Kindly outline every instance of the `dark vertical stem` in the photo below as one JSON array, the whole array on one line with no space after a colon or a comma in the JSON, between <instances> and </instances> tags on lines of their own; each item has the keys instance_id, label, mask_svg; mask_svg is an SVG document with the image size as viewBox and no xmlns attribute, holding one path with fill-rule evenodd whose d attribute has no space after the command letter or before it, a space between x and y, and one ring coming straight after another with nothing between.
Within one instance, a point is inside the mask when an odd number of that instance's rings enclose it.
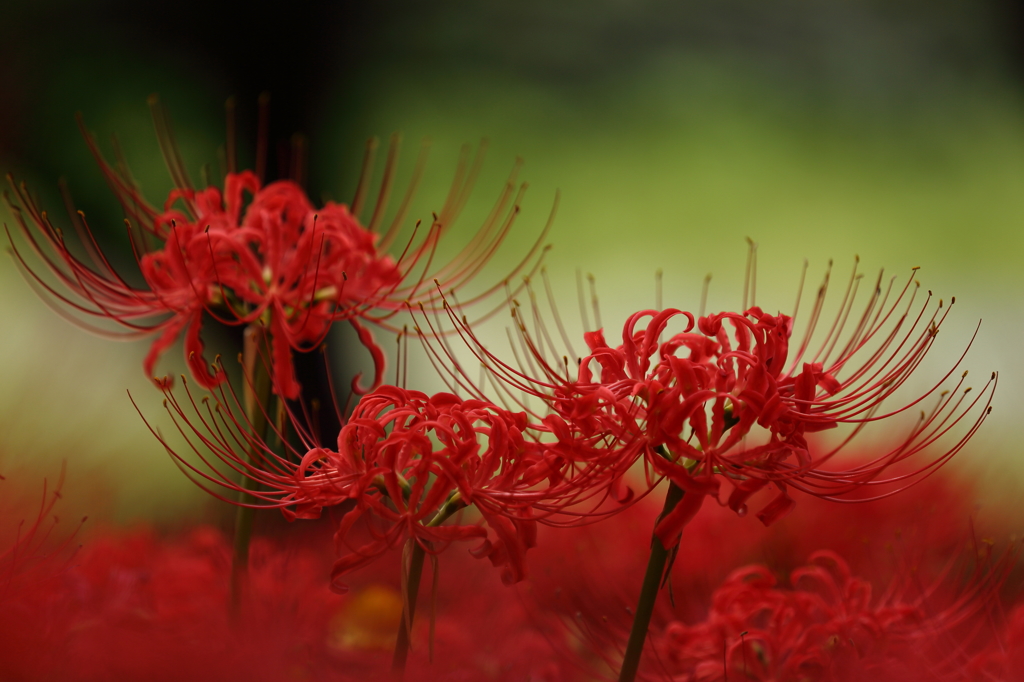
<instances>
[{"instance_id":1,"label":"dark vertical stem","mask_svg":"<svg viewBox=\"0 0 1024 682\"><path fill-rule=\"evenodd\" d=\"M404 605L395 648L392 665L392 671L399 680L404 673L411 641L411 632L425 557L425 549L419 542L412 540L412 547L406 584L406 592L404 596Z\"/></svg>"},{"instance_id":2,"label":"dark vertical stem","mask_svg":"<svg viewBox=\"0 0 1024 682\"><path fill-rule=\"evenodd\" d=\"M252 436L255 442L265 442L267 430L266 412L271 394L271 379L266 366L269 350L266 330L258 322L248 326L244 332L243 363L246 376L244 396L247 417L252 429ZM254 509L246 506L238 506L236 510L231 579L231 614L237 617L240 611L242 598L248 576L250 543ZM242 475L238 497L239 503L250 503L254 500L246 491L255 490L259 485L249 477ZM249 464L257 464L260 457L257 447L253 444L248 455Z\"/></svg>"},{"instance_id":3,"label":"dark vertical stem","mask_svg":"<svg viewBox=\"0 0 1024 682\"><path fill-rule=\"evenodd\" d=\"M659 589L662 583L669 552L657 536L653 534L649 560L635 612L634 618L619 677L619 682L633 682L637 674L644 645ZM683 497L684 491L674 484L670 483L662 513L659 520L672 511Z\"/></svg>"},{"instance_id":4,"label":"dark vertical stem","mask_svg":"<svg viewBox=\"0 0 1024 682\"><path fill-rule=\"evenodd\" d=\"M265 182L267 171L267 162L270 133L269 111L270 99L270 93L265 91L258 96L258 115L255 170L257 177L261 184Z\"/></svg>"}]
</instances>

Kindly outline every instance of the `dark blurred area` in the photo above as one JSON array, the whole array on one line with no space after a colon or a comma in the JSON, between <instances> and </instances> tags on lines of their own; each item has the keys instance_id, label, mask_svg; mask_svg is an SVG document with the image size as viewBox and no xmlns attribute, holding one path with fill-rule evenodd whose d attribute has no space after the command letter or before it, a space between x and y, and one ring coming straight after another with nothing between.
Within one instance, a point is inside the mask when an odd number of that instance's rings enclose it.
<instances>
[{"instance_id":1,"label":"dark blurred area","mask_svg":"<svg viewBox=\"0 0 1024 682\"><path fill-rule=\"evenodd\" d=\"M628 74L666 53L691 53L742 65L777 87L792 90L824 106L839 109L853 100L870 109L901 106L947 94L961 82L1004 76L1024 80L1024 14L1021 3L1004 0L809 2L798 0L770 3L741 0L714 3L636 2L431 2L330 3L295 0L268 11L190 0L170 4L117 1L81 2L7 0L0 11L0 156L7 165L53 177L73 171L69 156L83 157L82 145L74 143L73 111L83 110L87 122L112 101L144 103L149 92L161 91L181 125L212 124L228 94L238 97L242 138L254 136L256 99L263 90L272 93L271 137L282 141L295 132L310 133L325 125L346 126L346 120L323 121L329 97L341 92L353 94L348 112L355 121L366 96L388 87L389 73L474 69L583 92L597 88L610 73ZM174 105L180 92L207 103L197 111ZM313 194L325 180L313 177Z\"/></svg>"}]
</instances>

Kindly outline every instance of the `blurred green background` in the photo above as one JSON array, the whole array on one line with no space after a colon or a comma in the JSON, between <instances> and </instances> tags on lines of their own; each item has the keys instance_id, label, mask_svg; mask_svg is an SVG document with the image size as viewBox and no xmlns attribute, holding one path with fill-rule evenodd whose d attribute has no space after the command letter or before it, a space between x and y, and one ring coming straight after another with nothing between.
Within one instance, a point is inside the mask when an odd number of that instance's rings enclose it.
<instances>
[{"instance_id":1,"label":"blurred green background","mask_svg":"<svg viewBox=\"0 0 1024 682\"><path fill-rule=\"evenodd\" d=\"M982 318L982 328L967 363L980 375L1002 372L995 410L985 429L959 461L1012 488L1020 474L1020 421L1014 410L1024 399L1024 365L1020 358L1024 192L1023 15L1015 2L942 1L722 2L387 2L362 5L292 2L268 15L187 1L165 6L123 2L6 2L0 5L0 168L25 180L57 214L56 178L63 176L109 252L134 273L118 210L76 129L73 113L79 110L105 146L115 132L138 180L155 203L171 188L144 102L157 91L170 112L184 157L195 177L224 141L223 101L237 96L243 157L252 158L257 93L271 92L271 139L276 143L299 131L310 139L310 196L347 199L353 190L365 138L401 130L406 143L401 177L408 177L419 139L432 139L431 165L414 213L425 217L443 201L461 143L490 139L488 163L455 236L464 239L487 211L517 155L523 157L530 189L517 230L489 271L496 281L521 258L548 216L556 191L562 193L547 266L564 311L575 311L576 269L597 275L605 323L615 329L631 310L654 305L654 272L663 268L666 304L695 310L704 275L713 273L709 308L739 307L747 236L759 242L758 303L771 310L790 311L804 258L815 284L832 257L841 282L857 254L869 276L882 267L901 277L918 265L923 286L958 302L929 367L949 365ZM119 522L145 517L173 525L208 512L203 497L177 473L124 395L128 388L163 431L174 428L160 417L160 397L140 374L146 342L121 346L90 337L46 311L7 258L0 270L0 471L54 472L67 460L69 504ZM180 351L170 352L162 366L180 372Z\"/></svg>"}]
</instances>

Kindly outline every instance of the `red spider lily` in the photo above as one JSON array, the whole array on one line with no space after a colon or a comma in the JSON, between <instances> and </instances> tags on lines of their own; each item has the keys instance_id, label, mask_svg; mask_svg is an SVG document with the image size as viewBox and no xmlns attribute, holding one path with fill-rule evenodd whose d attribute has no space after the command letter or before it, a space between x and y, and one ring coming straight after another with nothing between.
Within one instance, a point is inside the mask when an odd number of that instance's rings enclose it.
<instances>
[{"instance_id":1,"label":"red spider lily","mask_svg":"<svg viewBox=\"0 0 1024 682\"><path fill-rule=\"evenodd\" d=\"M509 232L517 216L525 185L516 190L517 163L490 215L472 239L451 261L439 266L433 261L438 244L464 207L482 164L483 147L471 164L465 149L447 199L421 240L416 239L419 225L397 259L387 254L401 228L424 167L426 153L421 154L410 186L386 232L380 233L393 184L398 152L397 138L393 138L380 190L367 227L359 222L373 168L370 148L352 207L332 202L315 209L298 182L283 180L264 185L261 172L235 171L232 157L222 187L195 188L187 175L161 109L153 102L158 135L175 186L161 210L150 205L121 163L115 167L106 162L92 136L82 127L88 145L125 212L130 237L146 287L133 287L114 270L93 239L82 213L70 215L88 256L80 259L23 186L9 178L15 197L7 200L24 237L56 283L37 271L15 246L15 256L29 278L66 317L95 332L111 336L81 318L110 319L128 330L112 335L129 339L156 335L143 366L151 377L159 356L185 332L185 355L195 380L208 389L222 382L224 373L204 359L200 330L204 312L226 325L264 324L271 334L275 389L288 398L297 398L299 390L289 352L317 347L334 321L349 321L376 364L373 386L381 385L385 357L364 322L393 329L388 321L411 300L433 309L441 304L432 280L451 290L459 288L480 272ZM541 254L542 236L510 276L525 268ZM494 287L471 300L482 300L498 287ZM365 392L356 379L353 389Z\"/></svg>"},{"instance_id":2,"label":"red spider lily","mask_svg":"<svg viewBox=\"0 0 1024 682\"><path fill-rule=\"evenodd\" d=\"M514 413L482 400L464 400L450 393L427 394L384 385L361 399L339 434L337 450L314 446L312 436L292 419L307 450L300 451L288 445L286 455L277 454L234 417L227 393L222 391L215 407L205 398L201 409L189 393L189 404L199 420L193 419L168 390L166 404L184 436L189 429L199 441L192 449L206 467L199 467L172 450L154 430L186 474L209 493L232 502L219 490L236 491L244 488L235 481L239 475L259 484L250 493L255 501L247 506L280 508L287 518L318 518L326 506L345 509L336 537L339 552L348 552L334 565L333 579L340 590L339 577L368 563L408 538L434 553L455 540L480 540L473 554L502 568L502 579L511 584L525 577L525 551L536 544L535 487L560 479L538 443L527 433L529 426L523 413ZM350 546L354 527L367 516L373 538L357 547ZM480 522L444 522L465 508L474 506L486 528ZM235 476L221 474L197 445L202 444L235 472Z\"/></svg>"},{"instance_id":3,"label":"red spider lily","mask_svg":"<svg viewBox=\"0 0 1024 682\"><path fill-rule=\"evenodd\" d=\"M773 574L764 566L751 566L737 570L715 591L707 619L691 627L675 621L654 639L661 663L673 679L709 682L733 679L822 681L827 680L904 679L908 673L915 679L959 679L976 641L990 634L985 617L1015 560L1015 552L1007 552L995 565L985 560L976 565L959 594L944 601L941 595L949 576L944 574L931 585L925 585L910 571L876 598L870 583L851 574L844 559L832 551L812 553L807 566L792 571L789 590L779 586Z\"/></svg>"},{"instance_id":4,"label":"red spider lily","mask_svg":"<svg viewBox=\"0 0 1024 682\"><path fill-rule=\"evenodd\" d=\"M963 355L934 385L898 408L886 409L883 403L906 384L933 344L948 311L941 300L933 308L931 291L921 302L912 276L903 288L882 287L881 274L860 317L851 316L859 280L855 272L833 323L816 351L809 348L823 308L827 283L821 287L804 338L793 344L793 316L766 314L760 307L699 317L677 309L640 311L629 317L623 328L621 345L610 346L601 330L584 334L590 354L580 359L575 379L570 375L566 356L561 363L549 359L553 343L534 306L534 334L529 331L526 316L514 302L512 309L526 365L516 367L488 351L454 310L448 316L477 358L515 402L522 393L540 399L553 415L533 414L555 433L566 432L589 445L580 454L599 458L607 471L620 475L639 459L690 494L657 524L657 535L670 547L708 495L716 495L741 515L746 513L746 501L754 492L773 485L778 495L757 515L767 526L794 508L789 488L834 501L863 501L888 496L931 474L963 447L988 415L996 374L973 397L964 386L966 371L951 392L941 386L957 370ZM915 408L933 394L938 400L895 446L844 470L832 460L869 423L885 420ZM851 425L851 433L832 449L810 446L806 435L841 425ZM944 441L946 448L915 469L908 468L915 455ZM454 361L449 373L460 385L483 396ZM976 415L959 437L953 428L973 410ZM454 358L445 345L439 350L428 342L438 360ZM670 323L683 320L682 330L663 338Z\"/></svg>"},{"instance_id":5,"label":"red spider lily","mask_svg":"<svg viewBox=\"0 0 1024 682\"><path fill-rule=\"evenodd\" d=\"M525 577L525 551L536 544L536 525L528 507L511 508L507 494L533 483L538 471L545 472L542 459L538 468L533 443L524 438L525 415L511 413L484 401L464 401L447 392L432 396L385 386L362 399L338 438L338 451L312 450L304 457L299 469L303 498L297 509L304 515L319 515L320 507L351 499L357 506L343 518L336 537L339 547L348 546L348 532L364 513L383 521L387 528L369 543L356 548L334 565L333 579L372 560L408 536L424 546L458 540L480 539L481 543L472 553L502 567L502 579L511 585ZM445 519L464 506L475 506L492 532L475 523L441 524Z\"/></svg>"}]
</instances>

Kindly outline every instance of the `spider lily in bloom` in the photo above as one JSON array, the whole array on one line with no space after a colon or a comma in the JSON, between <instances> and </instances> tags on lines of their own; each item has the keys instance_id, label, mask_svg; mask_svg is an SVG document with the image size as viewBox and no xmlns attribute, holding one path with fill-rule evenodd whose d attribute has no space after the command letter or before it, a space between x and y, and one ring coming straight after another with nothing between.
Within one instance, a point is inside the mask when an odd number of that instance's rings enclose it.
<instances>
[{"instance_id":1,"label":"spider lily in bloom","mask_svg":"<svg viewBox=\"0 0 1024 682\"><path fill-rule=\"evenodd\" d=\"M960 450L989 414L996 374L972 397L970 387L961 391L966 371L952 392L940 389L963 360L963 355L939 381L901 407L887 409L882 405L906 384L931 347L948 311L940 300L933 310L931 293L920 302L913 275L903 287L883 287L881 273L861 315L852 314L860 279L855 269L835 319L817 350L810 347L824 304L829 274L820 289L803 339L792 344L794 315L771 315L744 300L743 311L698 316L677 309L641 310L626 319L620 346L608 344L601 329L584 335L589 354L579 359L575 378L570 374L568 356L551 360L554 343L533 303L534 334L519 306L513 301L512 312L525 362L508 363L486 349L461 317L449 309L450 321L497 385L504 384L512 401L518 394L539 399L550 413L541 418L561 440L587 441L593 446L579 452L584 459L601 464L612 487L636 461L644 461L649 493L661 477L671 481L663 511L656 522L650 556L620 672L620 682L635 680L656 598L685 526L694 518L708 495L745 516L750 495L772 486L775 498L757 514L767 526L789 513L795 505L790 488L835 501L865 501L890 496L929 475ZM869 462L840 467L832 459L866 425L914 409L934 393L939 398L899 442L876 453ZM806 435L845 424L852 431L834 448L809 442ZM451 362L450 375L459 383L473 385L445 345L434 357ZM980 408L964 434L957 438L956 425L976 408ZM932 459L913 469L914 456L923 451ZM558 330L571 349L560 320ZM671 322L683 329L667 333Z\"/></svg>"},{"instance_id":2,"label":"spider lily in bloom","mask_svg":"<svg viewBox=\"0 0 1024 682\"><path fill-rule=\"evenodd\" d=\"M485 401L463 400L448 392L432 395L385 386L363 398L338 436L338 451L315 449L305 455L296 473L301 489L296 514L307 518L319 516L321 508L353 499L356 508L344 516L336 537L339 547L349 546L348 532L364 514L383 522L384 530L372 529L373 540L354 549L334 566L334 578L369 562L408 536L425 548L458 540L479 540L479 546L471 552L502 568L502 580L508 584L522 580L526 573L525 551L536 544L536 523L528 506L516 506L515 491L534 483L547 472L533 442L523 437L527 423L523 413L511 413ZM474 522L443 524L451 516L468 505L476 508L488 528Z\"/></svg>"},{"instance_id":3,"label":"spider lily in bloom","mask_svg":"<svg viewBox=\"0 0 1024 682\"><path fill-rule=\"evenodd\" d=\"M290 354L320 345L334 321L349 321L375 361L374 387L383 381L384 355L364 322L392 329L389 320L411 300L432 309L441 303L431 281L437 279L449 291L468 283L484 266L510 231L526 185L516 189L517 164L484 225L451 261L438 265L433 260L440 239L457 218L469 196L482 162L482 150L471 163L465 149L445 204L419 240L415 232L396 259L388 253L402 227L425 162L425 149L418 162L410 186L385 232L381 233L392 188L398 153L397 138L393 138L379 192L367 226L360 222L372 171L373 147L369 148L352 206L330 202L316 209L296 180L262 181L263 159L257 159L258 172L235 170L233 124L229 115L228 169L222 187L195 188L186 171L161 108L153 99L151 104L164 157L176 187L160 209L148 203L122 163L109 165L83 125L83 134L104 175L124 209L128 231L146 287L133 287L116 272L94 241L82 212L70 215L87 253L80 259L25 188L9 178L15 196L7 201L24 238L53 278L44 277L10 239L18 261L32 282L61 313L98 334L112 334L85 321L89 317L115 321L128 331L112 335L130 339L155 336L143 368L152 378L159 356L184 333L185 356L197 383L209 389L224 380L223 371L205 361L200 333L204 313L227 325L260 325L269 332L275 388L289 399L300 394ZM527 267L540 253L544 233L511 275ZM486 298L496 287L470 300ZM356 378L353 389L364 393Z\"/></svg>"},{"instance_id":4,"label":"spider lily in bloom","mask_svg":"<svg viewBox=\"0 0 1024 682\"><path fill-rule=\"evenodd\" d=\"M551 360L552 337L533 312L536 334L530 332L526 315L516 303L511 309L526 362L521 366L510 364L485 348L454 310L448 317L480 361L514 401L517 393L539 398L551 414L534 416L557 432L570 432L593 447L585 456L600 458L610 471L621 473L642 458L649 474L663 476L687 493L683 501L659 521L656 534L669 547L709 494L743 515L751 494L770 486L777 494L757 515L767 526L792 510L791 488L833 501L862 501L891 495L933 472L963 447L989 413L996 374L972 395L964 372L951 391L941 387L955 372L964 355L937 382L901 406L887 409L884 404L909 380L931 348L949 309L930 295L921 296L912 275L903 287L883 286L881 273L860 316L852 312L860 279L855 270L836 317L818 348L810 347L822 313L828 280L820 288L803 338L793 339L794 316L767 314L761 307L700 316L677 309L641 310L626 319L618 346L608 343L602 329L584 334L589 353L578 360L578 372L570 375L567 357ZM865 461L844 469L834 461L838 452L869 424L920 408L930 396L936 398L900 440ZM808 442L808 434L850 424L851 432L832 448ZM972 411L976 414L961 436L953 428ZM909 469L915 455L927 449L929 461ZM682 329L669 333L670 325L681 323Z\"/></svg>"},{"instance_id":5,"label":"spider lily in bloom","mask_svg":"<svg viewBox=\"0 0 1024 682\"><path fill-rule=\"evenodd\" d=\"M226 500L215 488L250 494L235 501L240 508L279 507L288 519L320 517L324 507L339 507L343 514L334 538L340 557L332 568L331 583L336 592L348 591L340 579L353 570L370 563L404 541L403 570L403 617L395 647L392 670L400 675L406 665L420 580L426 555L432 558L435 592L438 577L436 555L455 540L474 540L480 543L470 553L501 568L502 581L511 585L526 576L525 552L536 544L537 524L533 514L531 489L558 478L535 440L523 435L529 426L524 414L507 411L489 402L443 393L432 395L384 385L362 398L338 435L337 451L314 446L310 433L291 415L305 453L287 445L285 456L279 455L256 435L250 424L236 422L223 389L215 407L199 408L189 392L189 401L199 421L193 423L168 388L166 406L184 436L188 427L203 445L235 472L235 477L220 473L199 448L191 446L206 468L196 466L178 454L154 431L185 474L211 494ZM464 520L460 511L474 506L482 521ZM288 440L278 429L278 441Z\"/></svg>"},{"instance_id":6,"label":"spider lily in bloom","mask_svg":"<svg viewBox=\"0 0 1024 682\"><path fill-rule=\"evenodd\" d=\"M245 486L235 481L239 475L259 485L246 487L255 501L242 505L280 508L289 520L318 518L325 507L345 510L335 540L343 555L334 566L332 579L336 589L345 590L339 578L409 539L433 553L456 540L475 540L480 544L471 552L501 568L503 581L510 584L522 580L526 573L525 552L536 543L536 527L530 490L556 477L537 442L526 433L529 428L524 414L511 412L486 401L463 399L447 392L431 395L386 385L363 397L339 433L336 451L313 445L313 436L292 420L308 450L289 448L283 457L253 435L247 425L237 422L223 390L214 407L204 397L202 409L190 395L184 406L167 390L167 407L183 433L190 429L201 444L237 473L234 477L219 473L198 446L192 448L207 466L202 468L168 447L168 451L192 480L215 496L232 501L217 490L238 491ZM358 521L368 516L370 540L356 543ZM455 516L468 507L475 507L483 523ZM199 419L189 417L188 404Z\"/></svg>"}]
</instances>

